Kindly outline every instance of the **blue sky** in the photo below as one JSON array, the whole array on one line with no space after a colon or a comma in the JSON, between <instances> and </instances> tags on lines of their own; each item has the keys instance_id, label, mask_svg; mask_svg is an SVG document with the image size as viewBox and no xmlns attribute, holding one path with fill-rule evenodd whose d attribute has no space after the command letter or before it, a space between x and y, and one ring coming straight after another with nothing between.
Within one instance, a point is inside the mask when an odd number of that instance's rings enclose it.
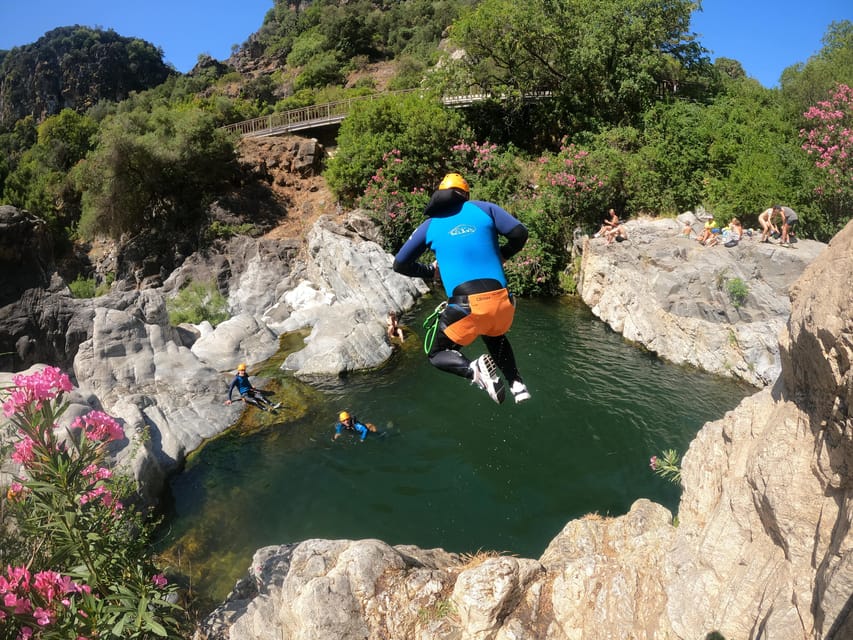
<instances>
[{"instance_id":1,"label":"blue sky","mask_svg":"<svg viewBox=\"0 0 853 640\"><path fill-rule=\"evenodd\" d=\"M0 50L31 43L53 28L76 24L113 29L121 35L142 38L163 49L165 60L181 72L189 72L202 52L222 61L230 55L232 46L242 44L248 36L259 29L266 13L274 5L272 0L96 0L0 0ZM787 67L798 62L804 62L822 47L821 40L831 22L844 19L853 20L853 2L849 0L810 0L806 2L789 0L703 0L703 11L694 14L691 27L713 58L726 57L739 60L748 75L767 87L777 87L781 72Z\"/></svg>"}]
</instances>

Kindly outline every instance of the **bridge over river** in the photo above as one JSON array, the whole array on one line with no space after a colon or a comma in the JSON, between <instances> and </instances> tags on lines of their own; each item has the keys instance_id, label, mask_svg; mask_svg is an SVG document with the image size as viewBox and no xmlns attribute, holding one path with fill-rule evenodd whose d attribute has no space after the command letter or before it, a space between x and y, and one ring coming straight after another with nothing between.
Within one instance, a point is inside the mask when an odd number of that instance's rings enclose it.
<instances>
[{"instance_id":1,"label":"bridge over river","mask_svg":"<svg viewBox=\"0 0 853 640\"><path fill-rule=\"evenodd\" d=\"M356 103L378 99L391 95L404 95L418 90L418 88L398 91L388 92L355 97L344 100L309 106L268 115L227 125L221 128L238 134L243 137L262 137L282 135L294 132L320 128L339 124L348 114ZM491 99L505 100L506 96L484 93L467 95L442 97L442 101L445 106L452 108L465 108L475 103ZM529 93L524 95L525 102L552 97L552 93L547 91Z\"/></svg>"}]
</instances>

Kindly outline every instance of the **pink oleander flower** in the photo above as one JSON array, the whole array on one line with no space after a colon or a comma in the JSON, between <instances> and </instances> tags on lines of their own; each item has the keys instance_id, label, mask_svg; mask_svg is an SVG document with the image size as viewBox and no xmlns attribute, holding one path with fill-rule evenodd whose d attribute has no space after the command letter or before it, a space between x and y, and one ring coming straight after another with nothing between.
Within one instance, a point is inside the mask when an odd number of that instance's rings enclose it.
<instances>
[{"instance_id":1,"label":"pink oleander flower","mask_svg":"<svg viewBox=\"0 0 853 640\"><path fill-rule=\"evenodd\" d=\"M26 466L34 460L33 448L34 442L29 436L25 436L22 440L18 441L14 446L15 450L11 456L12 460L18 463Z\"/></svg>"},{"instance_id":2,"label":"pink oleander flower","mask_svg":"<svg viewBox=\"0 0 853 640\"><path fill-rule=\"evenodd\" d=\"M31 577L29 571L25 566L15 567L7 566L8 583L13 590L20 587L25 590L29 590Z\"/></svg>"},{"instance_id":3,"label":"pink oleander flower","mask_svg":"<svg viewBox=\"0 0 853 640\"><path fill-rule=\"evenodd\" d=\"M84 477L91 477L92 481L104 480L112 477L112 473L109 469L92 464L84 469L81 473Z\"/></svg>"},{"instance_id":4,"label":"pink oleander flower","mask_svg":"<svg viewBox=\"0 0 853 640\"><path fill-rule=\"evenodd\" d=\"M38 624L41 626L46 626L52 623L53 619L52 614L48 611L40 607L36 607L33 612L33 616Z\"/></svg>"},{"instance_id":5,"label":"pink oleander flower","mask_svg":"<svg viewBox=\"0 0 853 640\"><path fill-rule=\"evenodd\" d=\"M168 581L162 573L152 576L151 580L155 586L161 589L167 585Z\"/></svg>"},{"instance_id":6,"label":"pink oleander flower","mask_svg":"<svg viewBox=\"0 0 853 640\"><path fill-rule=\"evenodd\" d=\"M654 471L657 467L657 456L652 456L650 459L650 465L649 463L650 468Z\"/></svg>"},{"instance_id":7,"label":"pink oleander flower","mask_svg":"<svg viewBox=\"0 0 853 640\"><path fill-rule=\"evenodd\" d=\"M25 597L21 597L14 593L7 593L4 597L4 605L16 615L29 614L32 610L32 604L29 599Z\"/></svg>"},{"instance_id":8,"label":"pink oleander flower","mask_svg":"<svg viewBox=\"0 0 853 640\"><path fill-rule=\"evenodd\" d=\"M49 603L59 598L59 596L71 593L80 593L83 589L74 582L69 576L65 576L55 571L45 570L34 575L33 582L33 590L40 595ZM68 606L68 600L67 598L60 600L64 605Z\"/></svg>"},{"instance_id":9,"label":"pink oleander flower","mask_svg":"<svg viewBox=\"0 0 853 640\"><path fill-rule=\"evenodd\" d=\"M3 403L3 412L6 417L10 417L23 408L31 405L36 410L40 410L43 402L57 397L63 392L70 392L73 388L69 377L56 367L46 367L41 370L29 375L19 374L13 376L12 382L17 388L10 393L10 397Z\"/></svg>"},{"instance_id":10,"label":"pink oleander flower","mask_svg":"<svg viewBox=\"0 0 853 640\"><path fill-rule=\"evenodd\" d=\"M101 411L92 411L87 414L76 418L72 423L71 427L81 429L84 433L87 439L93 441L106 442L124 439L124 433L120 426L112 417Z\"/></svg>"},{"instance_id":11,"label":"pink oleander flower","mask_svg":"<svg viewBox=\"0 0 853 640\"><path fill-rule=\"evenodd\" d=\"M103 486L98 486L93 489L81 495L78 499L79 504L82 505L97 501L99 499L102 504L108 507L112 507L113 511L120 510L123 508L122 502L116 501L112 491Z\"/></svg>"}]
</instances>

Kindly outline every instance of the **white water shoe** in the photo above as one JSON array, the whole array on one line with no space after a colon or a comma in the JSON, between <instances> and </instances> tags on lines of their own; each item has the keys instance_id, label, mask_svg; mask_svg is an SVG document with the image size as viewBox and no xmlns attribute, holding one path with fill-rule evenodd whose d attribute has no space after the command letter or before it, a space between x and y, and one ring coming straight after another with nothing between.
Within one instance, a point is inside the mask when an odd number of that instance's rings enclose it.
<instances>
[{"instance_id":1,"label":"white water shoe","mask_svg":"<svg viewBox=\"0 0 853 640\"><path fill-rule=\"evenodd\" d=\"M497 368L492 358L489 354L485 354L470 363L470 367L474 373L472 383L483 389L488 393L492 400L499 404L503 402L505 398L505 387L501 379L497 374Z\"/></svg>"},{"instance_id":2,"label":"white water shoe","mask_svg":"<svg viewBox=\"0 0 853 640\"><path fill-rule=\"evenodd\" d=\"M520 403L530 399L531 395L525 384L522 381L515 380L510 387L510 391L514 397L516 403Z\"/></svg>"}]
</instances>

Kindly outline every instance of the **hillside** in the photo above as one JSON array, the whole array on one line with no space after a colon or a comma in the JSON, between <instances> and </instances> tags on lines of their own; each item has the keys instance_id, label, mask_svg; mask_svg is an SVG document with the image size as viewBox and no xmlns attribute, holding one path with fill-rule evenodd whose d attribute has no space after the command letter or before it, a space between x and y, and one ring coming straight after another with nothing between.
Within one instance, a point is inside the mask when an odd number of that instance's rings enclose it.
<instances>
[{"instance_id":1,"label":"hillside","mask_svg":"<svg viewBox=\"0 0 853 640\"><path fill-rule=\"evenodd\" d=\"M104 100L118 103L132 93L161 85L174 70L164 63L162 50L152 44L140 39L121 36L112 30L95 29L79 26L59 27L48 32L36 42L7 51L0 59L0 131L8 130L18 120L31 114L38 122L67 108L81 112Z\"/></svg>"}]
</instances>

